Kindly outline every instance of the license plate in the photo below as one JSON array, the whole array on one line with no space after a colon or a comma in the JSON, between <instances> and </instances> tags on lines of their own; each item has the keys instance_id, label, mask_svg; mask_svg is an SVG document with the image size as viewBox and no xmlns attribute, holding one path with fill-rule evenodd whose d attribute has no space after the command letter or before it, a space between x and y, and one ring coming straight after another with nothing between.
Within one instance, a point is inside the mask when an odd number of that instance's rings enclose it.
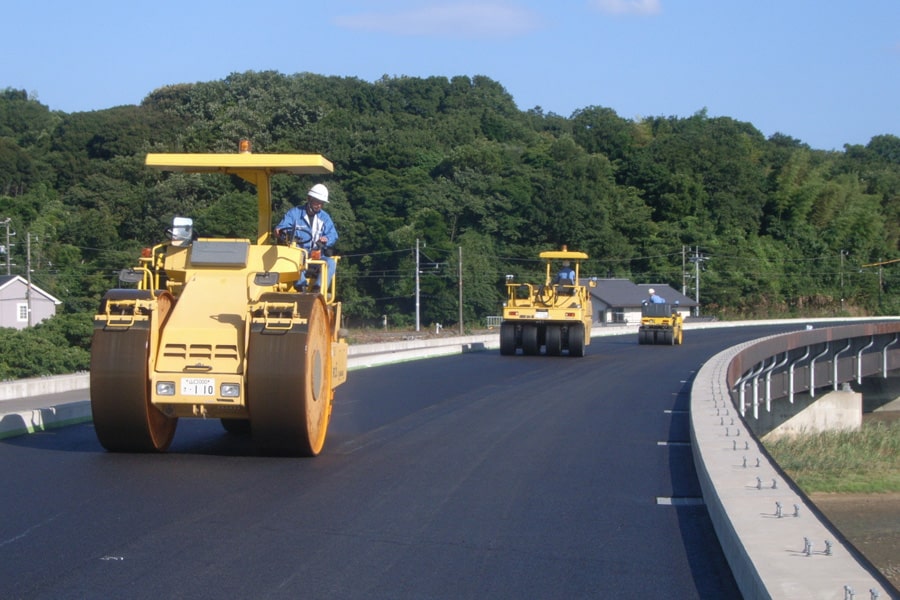
<instances>
[{"instance_id":1,"label":"license plate","mask_svg":"<svg viewBox=\"0 0 900 600\"><path fill-rule=\"evenodd\" d=\"M536 311L536 318L540 319L543 318L548 318L549 316L549 312L547 311Z\"/></svg>"},{"instance_id":2,"label":"license plate","mask_svg":"<svg viewBox=\"0 0 900 600\"><path fill-rule=\"evenodd\" d=\"M212 378L181 378L181 394L187 396L215 396L215 380Z\"/></svg>"}]
</instances>

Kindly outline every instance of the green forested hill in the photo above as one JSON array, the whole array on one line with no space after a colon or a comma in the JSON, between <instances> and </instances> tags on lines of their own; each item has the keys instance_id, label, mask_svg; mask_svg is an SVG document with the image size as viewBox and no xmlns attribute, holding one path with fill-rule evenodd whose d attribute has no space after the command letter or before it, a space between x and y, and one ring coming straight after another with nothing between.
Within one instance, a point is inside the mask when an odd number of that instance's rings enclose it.
<instances>
[{"instance_id":1,"label":"green forested hill","mask_svg":"<svg viewBox=\"0 0 900 600\"><path fill-rule=\"evenodd\" d=\"M593 257L583 273L694 289L692 255L701 257L700 289L703 312L721 317L855 313L896 314L900 264L864 267L900 256L900 137L879 135L864 146L846 146L843 152L822 152L781 133L766 139L752 124L706 114L626 120L608 108L588 106L568 117L518 109L501 84L485 77L384 78L375 82L303 73L245 72L214 82L170 86L151 92L140 105L76 114L52 112L20 90L0 91L0 221L10 218L12 273L25 273L25 234L31 234L33 282L63 300L69 327L56 325L55 334L82 348L90 328L83 325L121 268L132 265L141 247L160 241L173 216L192 216L201 235L252 235L255 230L255 192L226 177L158 173L142 166L146 152L235 152L240 138L251 139L255 153L321 153L334 162L329 209L340 231L340 291L348 326L375 323L386 313L396 326L414 321L414 249L417 238L422 246L421 313L423 322L455 323L458 317L458 258L461 247L465 322L475 323L499 311L504 274L526 275L534 269L537 252L566 244ZM275 216L302 198L312 181L287 176L274 182Z\"/></svg>"}]
</instances>

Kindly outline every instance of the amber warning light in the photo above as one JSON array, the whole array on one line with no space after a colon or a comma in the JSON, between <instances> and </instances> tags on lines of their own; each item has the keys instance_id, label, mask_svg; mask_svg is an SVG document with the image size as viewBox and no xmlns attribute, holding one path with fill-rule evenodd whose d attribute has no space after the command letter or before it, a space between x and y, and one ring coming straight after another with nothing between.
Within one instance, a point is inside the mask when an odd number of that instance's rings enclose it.
<instances>
[{"instance_id":1,"label":"amber warning light","mask_svg":"<svg viewBox=\"0 0 900 600\"><path fill-rule=\"evenodd\" d=\"M250 141L246 139L242 139L239 143L239 149L240 153L251 153L251 146Z\"/></svg>"}]
</instances>

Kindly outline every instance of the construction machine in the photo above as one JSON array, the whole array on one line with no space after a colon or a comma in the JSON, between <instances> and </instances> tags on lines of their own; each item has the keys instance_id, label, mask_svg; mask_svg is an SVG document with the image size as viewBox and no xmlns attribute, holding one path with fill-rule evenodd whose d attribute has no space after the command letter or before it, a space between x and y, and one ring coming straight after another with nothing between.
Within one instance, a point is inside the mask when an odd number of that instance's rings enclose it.
<instances>
[{"instance_id":1,"label":"construction machine","mask_svg":"<svg viewBox=\"0 0 900 600\"><path fill-rule=\"evenodd\" d=\"M642 306L641 321L638 332L638 344L650 344L679 345L683 343L683 317L678 310L678 304L644 302Z\"/></svg>"},{"instance_id":2,"label":"construction machine","mask_svg":"<svg viewBox=\"0 0 900 600\"><path fill-rule=\"evenodd\" d=\"M347 379L348 346L341 328L341 304L336 300L337 276L328 283L327 261L287 239L281 243L272 238L271 176L278 174L322 175L334 172L332 163L319 154L253 154L245 143L236 154L147 154L146 165L154 169L185 173L217 173L235 176L256 187L258 210L256 239L205 238L194 233L191 218L176 217L165 241L144 250L135 267L120 271L120 282L134 286L107 291L94 318L90 375L90 394L94 426L101 445L111 452L162 452L170 446L179 418L217 418L228 432L248 432L264 453L315 456L324 448L335 388ZM309 279L316 270L321 285L313 294L298 291L293 288L303 270Z\"/></svg>"},{"instance_id":3,"label":"construction machine","mask_svg":"<svg viewBox=\"0 0 900 600\"><path fill-rule=\"evenodd\" d=\"M502 355L515 355L519 348L524 355L538 355L544 347L547 355L558 356L566 352L573 357L582 357L590 340L593 315L590 288L596 286L593 279L583 286L580 277L580 265L589 256L583 252L569 251L564 245L561 250L540 252L539 256L545 263L544 282L539 284L517 282L513 276L507 276L506 285L507 299L503 306L500 328L500 351ZM568 277L553 276L558 269L562 275L564 269L568 270Z\"/></svg>"}]
</instances>

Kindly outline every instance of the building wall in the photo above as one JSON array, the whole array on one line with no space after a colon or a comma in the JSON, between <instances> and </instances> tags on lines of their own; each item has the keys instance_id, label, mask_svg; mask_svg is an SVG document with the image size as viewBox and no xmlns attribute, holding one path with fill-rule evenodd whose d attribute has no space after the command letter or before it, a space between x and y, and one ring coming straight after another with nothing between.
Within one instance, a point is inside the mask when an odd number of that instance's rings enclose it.
<instances>
[{"instance_id":1,"label":"building wall","mask_svg":"<svg viewBox=\"0 0 900 600\"><path fill-rule=\"evenodd\" d=\"M14 281L0 290L0 327L23 329L28 327L27 308L27 286L18 281ZM31 324L34 325L56 314L56 306L54 302L32 287L31 300Z\"/></svg>"}]
</instances>

